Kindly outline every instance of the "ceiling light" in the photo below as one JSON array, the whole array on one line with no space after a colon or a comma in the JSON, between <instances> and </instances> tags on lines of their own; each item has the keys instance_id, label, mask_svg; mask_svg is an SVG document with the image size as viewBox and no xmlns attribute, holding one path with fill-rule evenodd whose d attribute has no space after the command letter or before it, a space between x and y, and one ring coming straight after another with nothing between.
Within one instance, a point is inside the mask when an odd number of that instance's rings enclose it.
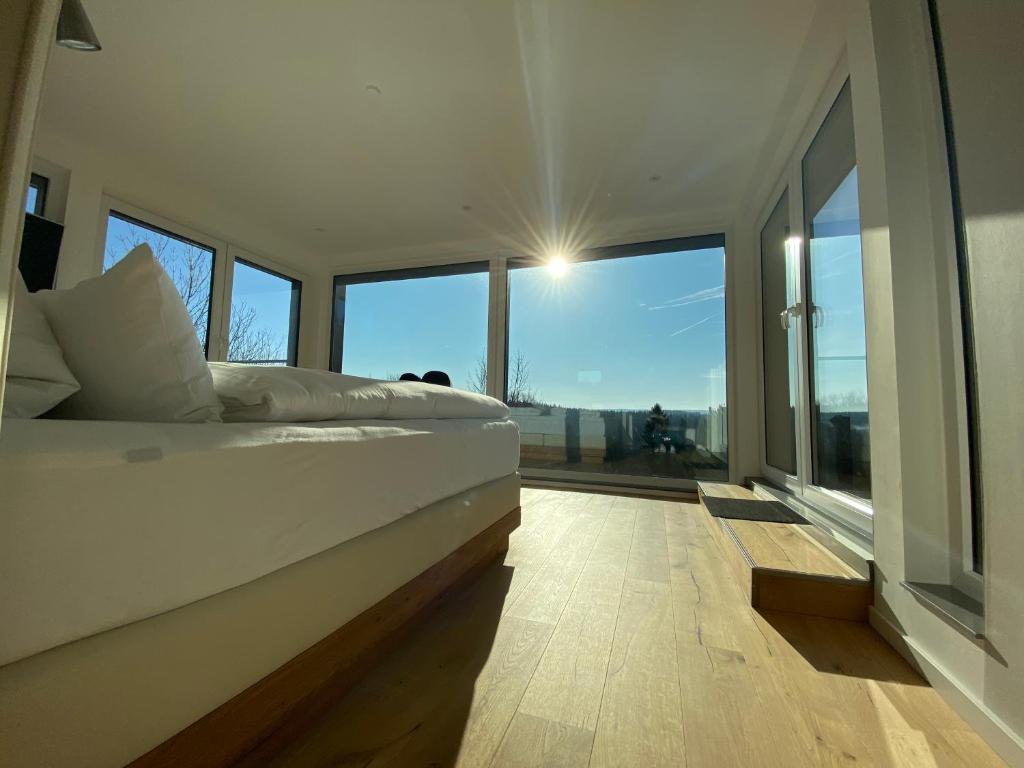
<instances>
[{"instance_id":1,"label":"ceiling light","mask_svg":"<svg viewBox=\"0 0 1024 768\"><path fill-rule=\"evenodd\" d=\"M63 0L57 26L56 41L57 45L75 50L88 51L101 51L101 46L89 19L80 0Z\"/></svg>"}]
</instances>

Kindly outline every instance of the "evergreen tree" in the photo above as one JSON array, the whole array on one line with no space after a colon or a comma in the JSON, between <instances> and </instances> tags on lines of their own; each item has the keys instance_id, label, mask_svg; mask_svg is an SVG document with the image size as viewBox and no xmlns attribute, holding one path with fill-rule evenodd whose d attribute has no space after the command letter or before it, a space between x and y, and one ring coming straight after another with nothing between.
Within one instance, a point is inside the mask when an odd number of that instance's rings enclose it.
<instances>
[{"instance_id":1,"label":"evergreen tree","mask_svg":"<svg viewBox=\"0 0 1024 768\"><path fill-rule=\"evenodd\" d=\"M653 453L665 444L669 419L668 415L657 402L656 402L648 413L642 433L642 441Z\"/></svg>"}]
</instances>

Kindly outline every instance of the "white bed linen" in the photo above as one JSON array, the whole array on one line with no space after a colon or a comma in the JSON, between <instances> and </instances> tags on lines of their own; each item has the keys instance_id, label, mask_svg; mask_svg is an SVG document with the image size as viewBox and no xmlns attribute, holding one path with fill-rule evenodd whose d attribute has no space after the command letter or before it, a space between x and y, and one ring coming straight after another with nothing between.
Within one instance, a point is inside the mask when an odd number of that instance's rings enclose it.
<instances>
[{"instance_id":1,"label":"white bed linen","mask_svg":"<svg viewBox=\"0 0 1024 768\"><path fill-rule=\"evenodd\" d=\"M213 362L209 364L216 392L224 407L223 420L234 422L302 422L341 419L397 419L508 418L509 407L499 400L484 395L421 382L383 381L312 369Z\"/></svg>"},{"instance_id":2,"label":"white bed linen","mask_svg":"<svg viewBox=\"0 0 1024 768\"><path fill-rule=\"evenodd\" d=\"M184 424L10 419L0 434L0 615L0 665L100 631L152 616L247 582L384 525L436 501L514 472L518 465L518 429L511 421L468 420L352 421L305 424Z\"/></svg>"}]
</instances>

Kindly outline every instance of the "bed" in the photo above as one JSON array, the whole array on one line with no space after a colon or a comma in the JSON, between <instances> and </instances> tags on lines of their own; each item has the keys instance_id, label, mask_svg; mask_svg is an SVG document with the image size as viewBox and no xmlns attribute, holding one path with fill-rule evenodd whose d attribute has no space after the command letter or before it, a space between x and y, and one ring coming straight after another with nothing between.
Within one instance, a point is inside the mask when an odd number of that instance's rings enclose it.
<instances>
[{"instance_id":1,"label":"bed","mask_svg":"<svg viewBox=\"0 0 1024 768\"><path fill-rule=\"evenodd\" d=\"M159 748L183 729L194 728L304 654L444 564L444 580L432 575L429 588L437 592L476 563L463 554L473 541L493 554L519 519L518 429L508 418L405 418L390 398L391 418L282 423L170 424L33 419L5 421L0 439L0 485L5 489L0 546L0 627L0 763L7 765L121 765L146 755L140 765L171 764ZM335 650L350 641L335 638Z\"/></svg>"}]
</instances>

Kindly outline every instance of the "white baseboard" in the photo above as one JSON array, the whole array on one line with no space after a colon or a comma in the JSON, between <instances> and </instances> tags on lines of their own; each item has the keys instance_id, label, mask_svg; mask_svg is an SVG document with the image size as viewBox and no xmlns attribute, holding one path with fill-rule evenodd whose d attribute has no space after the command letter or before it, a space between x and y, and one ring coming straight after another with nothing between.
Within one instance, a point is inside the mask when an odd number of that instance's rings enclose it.
<instances>
[{"instance_id":1,"label":"white baseboard","mask_svg":"<svg viewBox=\"0 0 1024 768\"><path fill-rule=\"evenodd\" d=\"M1024 740L1019 736L982 702L960 687L952 677L936 662L875 608L871 607L869 611L869 624L922 675L952 708L991 746L996 753L1010 765L1024 767Z\"/></svg>"}]
</instances>

